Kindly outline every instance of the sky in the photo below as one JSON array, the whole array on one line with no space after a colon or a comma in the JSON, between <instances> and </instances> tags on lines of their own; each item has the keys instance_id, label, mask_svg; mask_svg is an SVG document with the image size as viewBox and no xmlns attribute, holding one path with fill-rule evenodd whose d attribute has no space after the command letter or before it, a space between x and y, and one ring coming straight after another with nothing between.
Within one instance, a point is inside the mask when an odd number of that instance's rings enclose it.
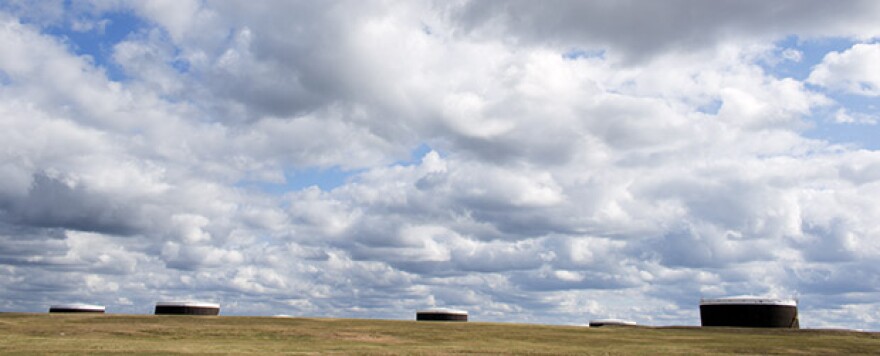
<instances>
[{"instance_id":1,"label":"sky","mask_svg":"<svg viewBox=\"0 0 880 356\"><path fill-rule=\"evenodd\" d=\"M623 318L650 325L699 325L699 299L741 295L798 298L802 327L880 328L880 2L848 0L486 1L279 1L117 0L47 1L6 0L0 8L0 311L44 312L53 303L105 304L109 313L151 313L155 301L197 300L221 303L224 315L274 315L414 319L414 310L440 306L467 310L472 320L579 325L598 318Z\"/></svg>"}]
</instances>

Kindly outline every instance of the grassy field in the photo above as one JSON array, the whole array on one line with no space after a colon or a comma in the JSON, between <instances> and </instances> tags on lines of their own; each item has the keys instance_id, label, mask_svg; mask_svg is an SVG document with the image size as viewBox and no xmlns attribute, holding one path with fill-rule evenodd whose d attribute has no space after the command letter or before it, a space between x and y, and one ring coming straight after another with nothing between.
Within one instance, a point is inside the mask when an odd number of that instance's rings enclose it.
<instances>
[{"instance_id":1,"label":"grassy field","mask_svg":"<svg viewBox=\"0 0 880 356\"><path fill-rule=\"evenodd\" d=\"M191 354L303 354L326 353L349 354L555 354L607 355L646 354L799 354L880 354L880 334L842 331L737 329L731 328L660 328L638 327L595 328L497 323L454 323L374 320L249 317L215 317L116 315L0 314L0 354Z\"/></svg>"}]
</instances>

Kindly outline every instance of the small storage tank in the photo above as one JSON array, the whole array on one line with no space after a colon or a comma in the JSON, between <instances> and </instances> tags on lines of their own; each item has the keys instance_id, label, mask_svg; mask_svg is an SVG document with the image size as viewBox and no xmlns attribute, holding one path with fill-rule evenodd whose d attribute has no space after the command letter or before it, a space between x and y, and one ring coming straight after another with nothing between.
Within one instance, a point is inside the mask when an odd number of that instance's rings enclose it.
<instances>
[{"instance_id":1,"label":"small storage tank","mask_svg":"<svg viewBox=\"0 0 880 356\"><path fill-rule=\"evenodd\" d=\"M638 324L634 321L625 320L619 319L599 319L595 320L591 320L588 325L591 327L614 326L635 326Z\"/></svg>"},{"instance_id":2,"label":"small storage tank","mask_svg":"<svg viewBox=\"0 0 880 356\"><path fill-rule=\"evenodd\" d=\"M73 304L61 304L51 305L49 309L49 313L105 313L105 306L75 303Z\"/></svg>"},{"instance_id":3,"label":"small storage tank","mask_svg":"<svg viewBox=\"0 0 880 356\"><path fill-rule=\"evenodd\" d=\"M760 297L744 296L742 297L735 297L712 299L701 299L700 304L701 325L706 326L747 327L799 328L799 323L797 305L797 300L793 299L764 298Z\"/></svg>"},{"instance_id":4,"label":"small storage tank","mask_svg":"<svg viewBox=\"0 0 880 356\"><path fill-rule=\"evenodd\" d=\"M155 315L219 315L220 304L211 303L186 301L179 302L171 301L173 302L157 302L155 308Z\"/></svg>"},{"instance_id":5,"label":"small storage tank","mask_svg":"<svg viewBox=\"0 0 880 356\"><path fill-rule=\"evenodd\" d=\"M416 312L416 321L457 321L464 322L468 321L468 315L467 311L443 308L431 308L433 309L420 310Z\"/></svg>"}]
</instances>

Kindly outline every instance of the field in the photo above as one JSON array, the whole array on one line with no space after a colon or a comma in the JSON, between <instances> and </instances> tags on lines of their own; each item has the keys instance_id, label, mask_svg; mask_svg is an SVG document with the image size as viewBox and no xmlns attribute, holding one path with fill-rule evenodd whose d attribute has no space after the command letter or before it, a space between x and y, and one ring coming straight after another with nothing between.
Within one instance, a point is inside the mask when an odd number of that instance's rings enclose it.
<instances>
[{"instance_id":1,"label":"field","mask_svg":"<svg viewBox=\"0 0 880 356\"><path fill-rule=\"evenodd\" d=\"M200 317L184 316L17 314L0 314L0 354L93 354L102 353L125 354L302 354L326 353L347 354L555 354L607 355L646 354L817 354L878 354L880 350L880 334L845 331L817 330L783 330L712 328L605 327L601 328L495 323L457 323L378 320L249 317Z\"/></svg>"}]
</instances>

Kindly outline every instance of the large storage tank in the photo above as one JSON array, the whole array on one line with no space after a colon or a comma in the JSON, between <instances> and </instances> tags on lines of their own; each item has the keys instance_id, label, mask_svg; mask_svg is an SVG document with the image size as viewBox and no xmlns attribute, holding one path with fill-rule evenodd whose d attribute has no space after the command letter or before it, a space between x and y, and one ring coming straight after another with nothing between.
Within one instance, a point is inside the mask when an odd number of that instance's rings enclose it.
<instances>
[{"instance_id":1,"label":"large storage tank","mask_svg":"<svg viewBox=\"0 0 880 356\"><path fill-rule=\"evenodd\" d=\"M457 321L464 322L468 321L468 315L467 311L442 308L431 308L433 309L420 310L416 312L416 321Z\"/></svg>"},{"instance_id":2,"label":"large storage tank","mask_svg":"<svg viewBox=\"0 0 880 356\"><path fill-rule=\"evenodd\" d=\"M744 297L737 297L710 299L701 299L700 304L701 325L706 326L749 327L792 328L799 328L799 323L797 305L797 300L791 299L766 298L746 296Z\"/></svg>"},{"instance_id":3,"label":"large storage tank","mask_svg":"<svg viewBox=\"0 0 880 356\"><path fill-rule=\"evenodd\" d=\"M105 313L105 306L85 304L75 303L73 304L61 304L51 305L49 309L49 313Z\"/></svg>"},{"instance_id":4,"label":"large storage tank","mask_svg":"<svg viewBox=\"0 0 880 356\"><path fill-rule=\"evenodd\" d=\"M180 302L173 301L171 302L160 302L156 303L155 310L155 315L219 315L220 304L211 303L186 301Z\"/></svg>"},{"instance_id":5,"label":"large storage tank","mask_svg":"<svg viewBox=\"0 0 880 356\"><path fill-rule=\"evenodd\" d=\"M619 319L598 319L594 320L590 320L589 325L591 327L614 326L635 326L638 324L634 321L625 320Z\"/></svg>"}]
</instances>

